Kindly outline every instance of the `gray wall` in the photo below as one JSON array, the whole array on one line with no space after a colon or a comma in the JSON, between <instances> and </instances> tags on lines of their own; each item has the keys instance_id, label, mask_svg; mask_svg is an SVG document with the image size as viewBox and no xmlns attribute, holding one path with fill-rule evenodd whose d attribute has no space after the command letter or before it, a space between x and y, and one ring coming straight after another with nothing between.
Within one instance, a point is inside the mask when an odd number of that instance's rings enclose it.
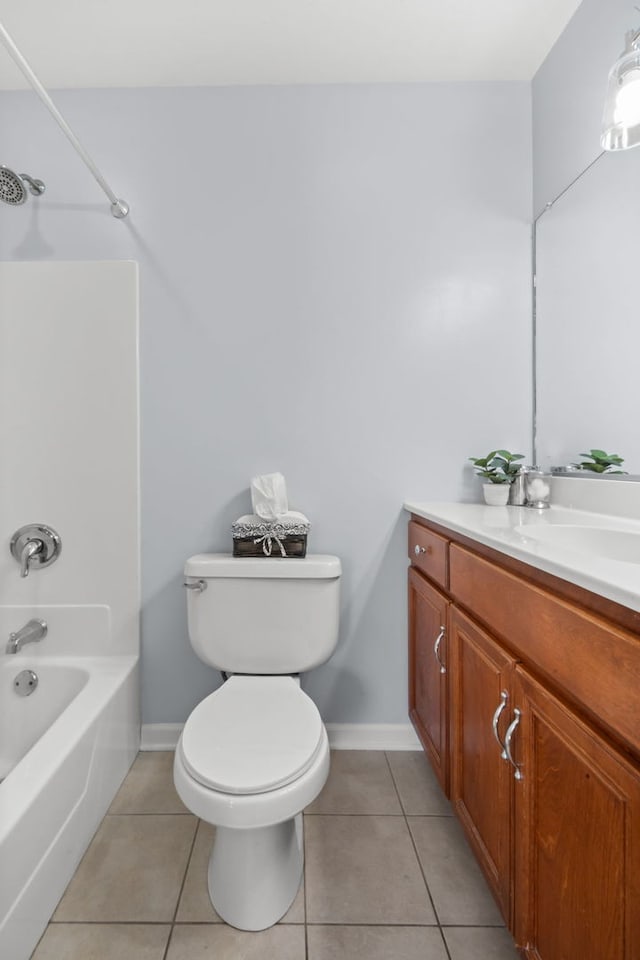
<instances>
[{"instance_id":1,"label":"gray wall","mask_svg":"<svg viewBox=\"0 0 640 960\"><path fill-rule=\"evenodd\" d=\"M533 109L533 147L534 211L536 215L567 186L601 152L600 141L602 117L609 70L624 48L625 33L640 26L640 15L627 0L582 0L581 4L535 76L532 85Z\"/></svg>"},{"instance_id":2,"label":"gray wall","mask_svg":"<svg viewBox=\"0 0 640 960\"><path fill-rule=\"evenodd\" d=\"M121 90L59 93L56 100L118 192L132 203L128 222L113 221L95 183L31 93L4 94L0 100L5 163L45 179L48 193L25 208L0 210L1 259L132 258L140 262L142 415L143 720L176 723L218 680L197 660L188 643L180 568L194 552L230 549L229 524L249 508L248 481L256 473L281 470L287 478L292 507L306 511L312 522L311 551L338 553L344 564L341 642L333 659L304 680L327 721L338 722L402 722L406 720L406 516L400 507L404 498L439 499L477 498L479 490L464 462L496 445L528 452L530 405L529 228L531 200L530 86L523 84L444 84L407 86Z\"/></svg>"}]
</instances>

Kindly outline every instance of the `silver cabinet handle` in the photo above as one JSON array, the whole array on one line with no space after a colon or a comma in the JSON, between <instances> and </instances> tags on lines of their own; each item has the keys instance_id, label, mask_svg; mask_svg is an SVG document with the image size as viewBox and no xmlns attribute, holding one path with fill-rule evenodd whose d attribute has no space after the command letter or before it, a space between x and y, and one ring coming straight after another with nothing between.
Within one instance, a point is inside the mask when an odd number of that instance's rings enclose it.
<instances>
[{"instance_id":1,"label":"silver cabinet handle","mask_svg":"<svg viewBox=\"0 0 640 960\"><path fill-rule=\"evenodd\" d=\"M520 723L521 712L518 708L514 708L514 718L508 728L505 735L504 747L508 760L515 769L514 778L519 781L523 779L523 775L518 765L513 758L511 750L511 742L516 729Z\"/></svg>"},{"instance_id":2,"label":"silver cabinet handle","mask_svg":"<svg viewBox=\"0 0 640 960\"><path fill-rule=\"evenodd\" d=\"M446 674L446 667L441 660L439 652L441 643L445 635L446 629L444 625L440 625L440 630L434 644L433 650L439 669L440 674Z\"/></svg>"},{"instance_id":3,"label":"silver cabinet handle","mask_svg":"<svg viewBox=\"0 0 640 960\"><path fill-rule=\"evenodd\" d=\"M419 556L425 553L426 551L424 547L417 544L415 545L414 552L416 556Z\"/></svg>"},{"instance_id":4,"label":"silver cabinet handle","mask_svg":"<svg viewBox=\"0 0 640 960\"><path fill-rule=\"evenodd\" d=\"M500 695L500 702L494 713L492 723L493 732L496 740L501 748L501 758L505 761L509 759L505 748L505 744L500 739L498 728L499 719L506 706L508 699L508 691L503 690Z\"/></svg>"},{"instance_id":5,"label":"silver cabinet handle","mask_svg":"<svg viewBox=\"0 0 640 960\"><path fill-rule=\"evenodd\" d=\"M200 579L193 582L187 582L186 580L183 584L184 587L189 590L195 590L199 592L202 592L207 589L207 584L205 580Z\"/></svg>"}]
</instances>

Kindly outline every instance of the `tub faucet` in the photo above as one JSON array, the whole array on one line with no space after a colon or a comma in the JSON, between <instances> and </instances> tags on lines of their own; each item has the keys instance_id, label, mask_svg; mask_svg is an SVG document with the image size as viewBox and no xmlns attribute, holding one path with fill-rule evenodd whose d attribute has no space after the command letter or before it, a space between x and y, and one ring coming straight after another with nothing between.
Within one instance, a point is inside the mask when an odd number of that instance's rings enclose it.
<instances>
[{"instance_id":1,"label":"tub faucet","mask_svg":"<svg viewBox=\"0 0 640 960\"><path fill-rule=\"evenodd\" d=\"M26 578L29 573L31 559L36 555L42 553L44 544L40 539L29 539L24 545L20 553L20 561L21 569L20 574L21 578Z\"/></svg>"},{"instance_id":2,"label":"tub faucet","mask_svg":"<svg viewBox=\"0 0 640 960\"><path fill-rule=\"evenodd\" d=\"M10 633L6 648L6 654L16 654L26 644L39 641L45 637L48 629L47 624L44 620L38 619L31 619L26 625L16 632Z\"/></svg>"},{"instance_id":3,"label":"tub faucet","mask_svg":"<svg viewBox=\"0 0 640 960\"><path fill-rule=\"evenodd\" d=\"M30 523L19 528L13 535L10 542L10 551L15 560L20 564L20 576L25 579L33 568L37 569L45 567L54 562L60 554L62 545L61 538L53 528L43 523Z\"/></svg>"}]
</instances>

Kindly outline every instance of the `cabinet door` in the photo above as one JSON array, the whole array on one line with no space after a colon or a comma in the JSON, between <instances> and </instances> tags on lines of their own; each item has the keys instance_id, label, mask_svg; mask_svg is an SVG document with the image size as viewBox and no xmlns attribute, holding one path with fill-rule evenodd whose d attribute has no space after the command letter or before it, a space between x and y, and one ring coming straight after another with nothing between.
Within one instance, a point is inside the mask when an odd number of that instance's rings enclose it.
<instances>
[{"instance_id":1,"label":"cabinet door","mask_svg":"<svg viewBox=\"0 0 640 960\"><path fill-rule=\"evenodd\" d=\"M510 690L515 662L477 625L458 610L452 606L450 645L451 800L507 923L511 920L512 863L511 850L512 820L512 769L496 739L493 727L503 741L513 713Z\"/></svg>"},{"instance_id":2,"label":"cabinet door","mask_svg":"<svg viewBox=\"0 0 640 960\"><path fill-rule=\"evenodd\" d=\"M447 613L449 604L445 597L432 587L423 576L411 567L409 576L409 715L444 791L448 794L448 775L447 662Z\"/></svg>"},{"instance_id":3,"label":"cabinet door","mask_svg":"<svg viewBox=\"0 0 640 960\"><path fill-rule=\"evenodd\" d=\"M538 960L640 960L640 771L519 667L515 695L522 713L520 727L514 738L515 757L521 767L522 779L515 783L516 836L516 941L526 949L526 956Z\"/></svg>"}]
</instances>

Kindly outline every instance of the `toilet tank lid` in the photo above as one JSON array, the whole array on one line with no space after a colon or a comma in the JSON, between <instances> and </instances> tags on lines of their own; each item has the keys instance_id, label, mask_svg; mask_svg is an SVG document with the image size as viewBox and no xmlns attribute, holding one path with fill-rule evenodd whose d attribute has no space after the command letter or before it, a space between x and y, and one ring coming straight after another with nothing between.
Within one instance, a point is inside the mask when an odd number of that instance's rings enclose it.
<instances>
[{"instance_id":1,"label":"toilet tank lid","mask_svg":"<svg viewBox=\"0 0 640 960\"><path fill-rule=\"evenodd\" d=\"M234 557L230 554L201 554L190 557L185 563L184 572L186 576L204 579L211 578L252 578L275 579L335 579L341 576L341 563L339 558L331 555L308 555L304 558L256 558Z\"/></svg>"}]
</instances>

